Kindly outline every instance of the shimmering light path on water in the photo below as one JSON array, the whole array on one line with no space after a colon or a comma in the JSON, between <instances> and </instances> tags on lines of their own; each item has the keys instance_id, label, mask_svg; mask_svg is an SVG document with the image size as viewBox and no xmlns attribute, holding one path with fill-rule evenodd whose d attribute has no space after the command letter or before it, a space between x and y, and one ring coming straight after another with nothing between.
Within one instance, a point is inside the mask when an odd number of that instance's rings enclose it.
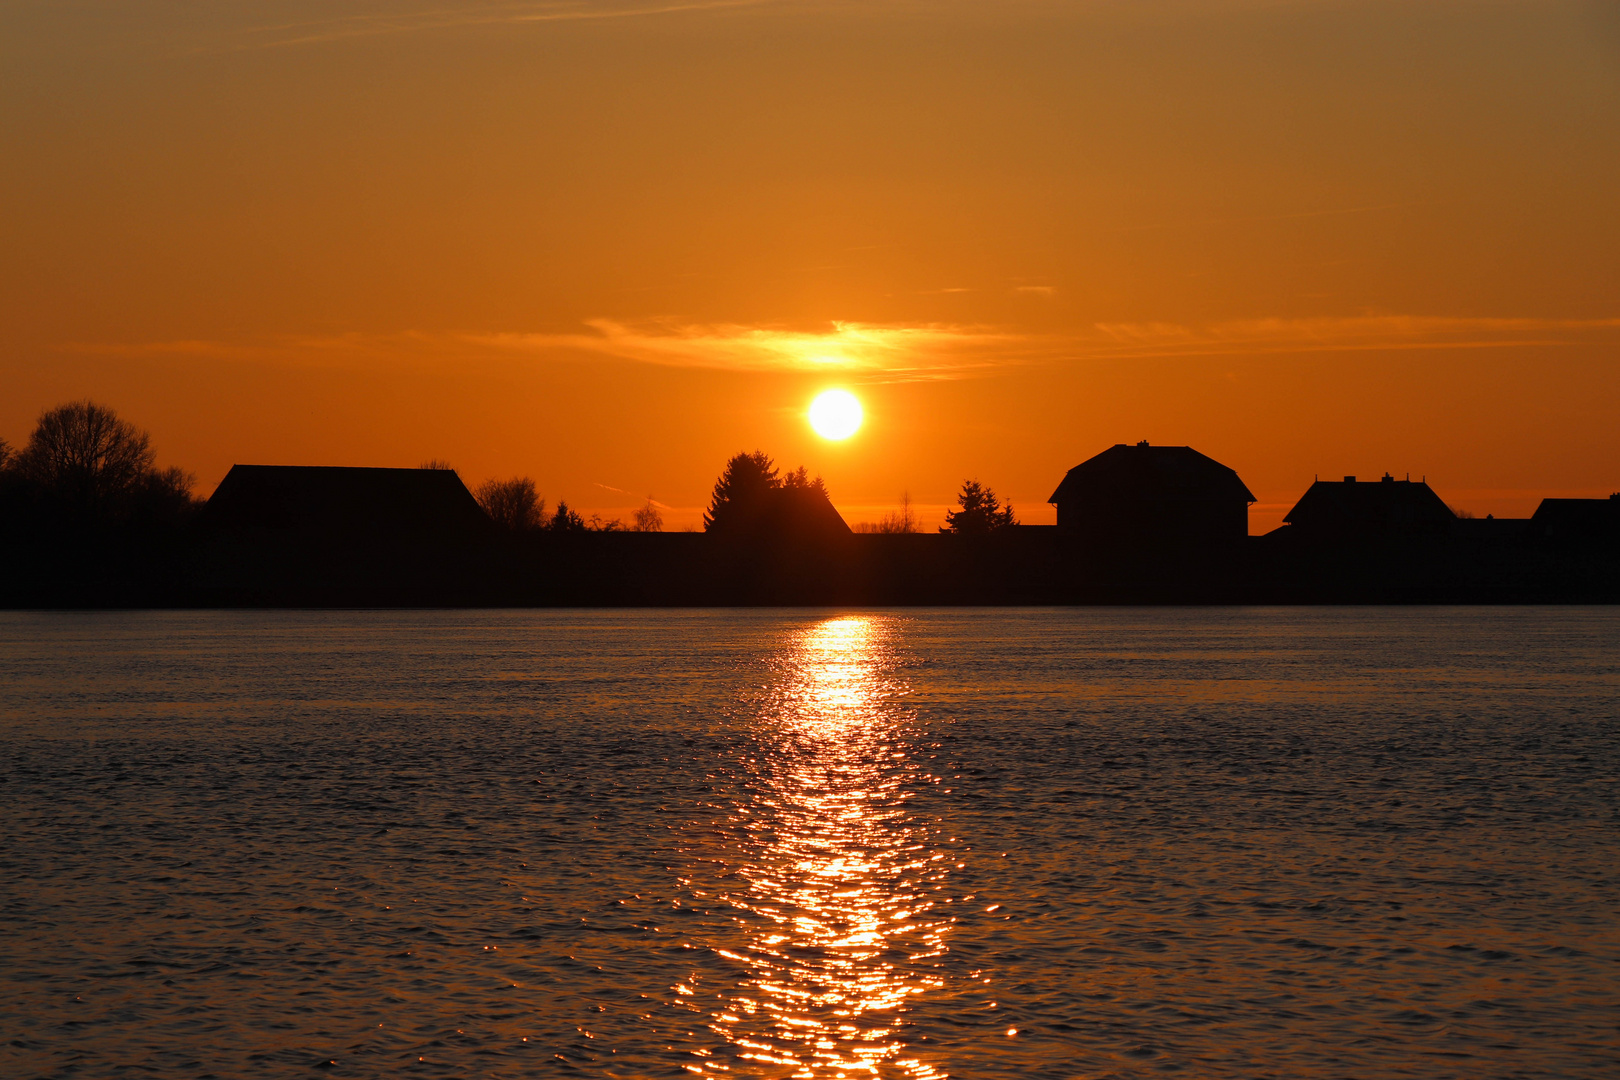
<instances>
[{"instance_id":1,"label":"shimmering light path on water","mask_svg":"<svg viewBox=\"0 0 1620 1080\"><path fill-rule=\"evenodd\" d=\"M855 614L826 620L787 636L786 647L771 663L779 675L758 699L759 743L746 763L751 778L722 825L723 845L715 856L695 863L721 871L686 879L696 899L718 898L735 909L735 923L706 943L717 955L746 966L744 978L723 980L710 998L684 986L681 1000L711 1011L711 1027L748 1062L791 1067L800 1076L869 1075L890 1066L896 1074L931 1078L944 1074L911 1054L899 1030L908 998L945 985L935 962L946 952L950 869L936 823L909 813L910 786L937 780L914 760L918 732L895 704L905 690L897 678L893 620ZM706 1055L705 1070L730 1070L733 1065Z\"/></svg>"},{"instance_id":2,"label":"shimmering light path on water","mask_svg":"<svg viewBox=\"0 0 1620 1080\"><path fill-rule=\"evenodd\" d=\"M1600 609L1269 610L1265 611L0 613L0 1076L339 1076L1134 1077L1173 1071L1201 1077L1605 1077L1619 1074L1620 612Z\"/></svg>"}]
</instances>

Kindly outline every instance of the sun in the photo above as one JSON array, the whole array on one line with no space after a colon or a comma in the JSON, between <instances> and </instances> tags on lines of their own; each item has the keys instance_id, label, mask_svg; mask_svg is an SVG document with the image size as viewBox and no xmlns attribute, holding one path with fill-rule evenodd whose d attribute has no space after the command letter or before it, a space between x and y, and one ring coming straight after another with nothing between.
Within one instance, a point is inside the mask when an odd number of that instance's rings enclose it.
<instances>
[{"instance_id":1,"label":"sun","mask_svg":"<svg viewBox=\"0 0 1620 1080\"><path fill-rule=\"evenodd\" d=\"M833 389L822 392L814 399L809 410L809 418L812 428L824 438L831 440L843 440L854 434L861 426L863 419L863 410L857 398L846 390Z\"/></svg>"}]
</instances>

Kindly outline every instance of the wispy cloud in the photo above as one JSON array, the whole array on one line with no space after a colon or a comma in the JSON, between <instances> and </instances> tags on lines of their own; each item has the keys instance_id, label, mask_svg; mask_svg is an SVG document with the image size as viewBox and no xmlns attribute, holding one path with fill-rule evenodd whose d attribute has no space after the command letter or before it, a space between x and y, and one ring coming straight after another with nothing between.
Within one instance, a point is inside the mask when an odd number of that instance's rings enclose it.
<instances>
[{"instance_id":1,"label":"wispy cloud","mask_svg":"<svg viewBox=\"0 0 1620 1080\"><path fill-rule=\"evenodd\" d=\"M838 372L887 378L948 378L1029 356L1030 337L983 328L942 325L889 326L837 321L821 332L740 325L625 324L604 319L588 322L591 334L499 334L472 336L468 340L489 348L530 353L583 352L660 365L760 371Z\"/></svg>"},{"instance_id":2,"label":"wispy cloud","mask_svg":"<svg viewBox=\"0 0 1620 1080\"><path fill-rule=\"evenodd\" d=\"M458 27L621 19L723 9L757 7L772 0L574 0L570 2L517 2L469 3L450 7L358 12L314 19L253 26L242 31L235 47L245 49L317 45L351 39L413 33Z\"/></svg>"},{"instance_id":3,"label":"wispy cloud","mask_svg":"<svg viewBox=\"0 0 1620 1080\"><path fill-rule=\"evenodd\" d=\"M1198 218L1120 226L1116 231L1127 232L1171 231L1256 223L1339 217L1381 213L1429 204L1426 200L1411 200L1401 202L1300 211L1272 212L1260 214Z\"/></svg>"},{"instance_id":4,"label":"wispy cloud","mask_svg":"<svg viewBox=\"0 0 1620 1080\"><path fill-rule=\"evenodd\" d=\"M901 381L962 377L1004 364L1036 361L1052 352L1050 341L981 327L934 324L897 326L834 321L821 331L728 324L685 324L665 320L633 324L604 319L587 321L584 331L569 333L445 333L347 334L324 336L289 336L253 341L176 340L138 343L76 343L66 347L73 352L111 356L208 358L234 362L275 363L314 367L356 363L425 364L498 359L569 360L612 359L664 366L739 371L836 373L871 381Z\"/></svg>"},{"instance_id":5,"label":"wispy cloud","mask_svg":"<svg viewBox=\"0 0 1620 1080\"><path fill-rule=\"evenodd\" d=\"M1620 345L1620 319L1477 318L1371 315L1356 317L1233 320L1200 325L1160 322L1102 322L1074 332L1031 334L998 327L940 324L899 325L835 322L820 330L733 324L690 324L665 320L636 323L599 319L572 333L444 333L350 334L237 342L198 340L68 346L74 352L134 357L187 357L294 366L441 364L483 360L584 361L608 359L663 366L753 372L828 373L868 382L971 378L1015 366L1183 358L1189 359L1347 352L1456 351L1532 346Z\"/></svg>"},{"instance_id":6,"label":"wispy cloud","mask_svg":"<svg viewBox=\"0 0 1620 1080\"><path fill-rule=\"evenodd\" d=\"M629 497L640 503L644 497L621 488L599 482L593 482L593 486L612 493ZM660 509L673 510L677 508L659 501L647 495L645 501Z\"/></svg>"},{"instance_id":7,"label":"wispy cloud","mask_svg":"<svg viewBox=\"0 0 1620 1080\"><path fill-rule=\"evenodd\" d=\"M1096 323L1096 336L1080 349L1084 356L1222 356L1254 354L1370 351L1445 350L1560 345L1620 338L1620 319L1468 318L1398 315L1371 315L1354 317L1237 319L1197 327L1170 323Z\"/></svg>"}]
</instances>

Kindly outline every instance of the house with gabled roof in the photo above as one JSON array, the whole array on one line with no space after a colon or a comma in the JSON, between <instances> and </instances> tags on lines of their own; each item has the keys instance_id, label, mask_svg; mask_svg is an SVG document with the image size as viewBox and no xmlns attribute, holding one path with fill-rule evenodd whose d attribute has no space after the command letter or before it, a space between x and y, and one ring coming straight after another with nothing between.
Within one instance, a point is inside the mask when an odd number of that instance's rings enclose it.
<instances>
[{"instance_id":1,"label":"house with gabled roof","mask_svg":"<svg viewBox=\"0 0 1620 1080\"><path fill-rule=\"evenodd\" d=\"M1326 541L1449 535L1457 517L1424 480L1397 479L1386 472L1378 481L1361 482L1354 476L1345 476L1342 481L1317 479L1283 519L1296 538Z\"/></svg>"},{"instance_id":2,"label":"house with gabled roof","mask_svg":"<svg viewBox=\"0 0 1620 1080\"><path fill-rule=\"evenodd\" d=\"M1620 492L1603 499L1546 498L1542 500L1529 522L1529 534L1536 540L1562 546L1620 546Z\"/></svg>"},{"instance_id":3,"label":"house with gabled roof","mask_svg":"<svg viewBox=\"0 0 1620 1080\"><path fill-rule=\"evenodd\" d=\"M1058 533L1065 541L1095 551L1227 551L1241 545L1248 534L1248 508L1256 499L1234 470L1187 446L1156 446L1144 441L1134 444L1118 444L1070 469L1048 501L1056 505Z\"/></svg>"},{"instance_id":4,"label":"house with gabled roof","mask_svg":"<svg viewBox=\"0 0 1620 1080\"><path fill-rule=\"evenodd\" d=\"M431 468L415 469L244 465L234 465L202 510L198 527L202 541L194 583L203 594L235 602L304 603L436 602L463 595L485 561L495 526L453 470Z\"/></svg>"},{"instance_id":5,"label":"house with gabled roof","mask_svg":"<svg viewBox=\"0 0 1620 1080\"><path fill-rule=\"evenodd\" d=\"M487 529L490 520L455 472L450 469L243 465L234 465L208 501L204 513L205 526L215 529L249 529L280 533L305 533L332 536L362 533L383 537L442 535Z\"/></svg>"}]
</instances>

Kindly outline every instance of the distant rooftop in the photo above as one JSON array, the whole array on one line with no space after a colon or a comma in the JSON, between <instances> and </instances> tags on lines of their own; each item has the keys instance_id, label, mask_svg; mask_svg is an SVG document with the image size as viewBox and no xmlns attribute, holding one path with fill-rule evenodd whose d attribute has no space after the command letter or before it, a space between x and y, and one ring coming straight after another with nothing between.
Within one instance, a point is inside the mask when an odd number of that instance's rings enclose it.
<instances>
[{"instance_id":1,"label":"distant rooftop","mask_svg":"<svg viewBox=\"0 0 1620 1080\"><path fill-rule=\"evenodd\" d=\"M1541 537L1556 539L1620 539L1620 492L1605 499L1544 498L1530 520L1532 530Z\"/></svg>"},{"instance_id":2,"label":"distant rooftop","mask_svg":"<svg viewBox=\"0 0 1620 1080\"><path fill-rule=\"evenodd\" d=\"M204 519L211 527L407 533L455 531L488 526L488 518L455 472L449 470L310 466L237 465L233 466L207 503Z\"/></svg>"},{"instance_id":3,"label":"distant rooftop","mask_svg":"<svg viewBox=\"0 0 1620 1080\"><path fill-rule=\"evenodd\" d=\"M1397 479L1387 473L1375 482L1359 482L1356 476L1345 476L1342 481L1316 480L1283 520L1292 525L1310 527L1353 527L1440 524L1455 521L1455 515L1423 480Z\"/></svg>"},{"instance_id":4,"label":"distant rooftop","mask_svg":"<svg viewBox=\"0 0 1620 1080\"><path fill-rule=\"evenodd\" d=\"M1070 497L1146 498L1155 500L1200 501L1240 500L1250 504L1256 499L1234 470L1187 446L1154 446L1144 441L1134 444L1118 444L1069 470L1048 501L1054 503Z\"/></svg>"}]
</instances>

